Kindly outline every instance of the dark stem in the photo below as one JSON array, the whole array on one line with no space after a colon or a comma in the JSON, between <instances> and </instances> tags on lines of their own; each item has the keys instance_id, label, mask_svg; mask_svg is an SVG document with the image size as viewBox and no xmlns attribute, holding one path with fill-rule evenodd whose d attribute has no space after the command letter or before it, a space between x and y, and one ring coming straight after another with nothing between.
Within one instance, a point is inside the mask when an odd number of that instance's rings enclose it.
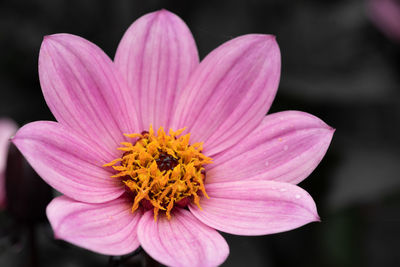
<instances>
[{"instance_id":1,"label":"dark stem","mask_svg":"<svg viewBox=\"0 0 400 267\"><path fill-rule=\"evenodd\" d=\"M125 256L119 256L121 257L115 256L110 256L109 259L107 267L118 267L122 264L123 264L132 258L136 256L142 252L144 250L140 247L133 252L132 253Z\"/></svg>"},{"instance_id":2,"label":"dark stem","mask_svg":"<svg viewBox=\"0 0 400 267\"><path fill-rule=\"evenodd\" d=\"M143 250L141 246L139 246L135 251L130 254L124 257L126 258L124 259L125 261L129 259L130 258L134 257L142 252Z\"/></svg>"},{"instance_id":3,"label":"dark stem","mask_svg":"<svg viewBox=\"0 0 400 267\"><path fill-rule=\"evenodd\" d=\"M120 257L112 256L110 256L109 258L108 265L106 266L111 267L117 267L119 266L121 261Z\"/></svg>"},{"instance_id":4,"label":"dark stem","mask_svg":"<svg viewBox=\"0 0 400 267\"><path fill-rule=\"evenodd\" d=\"M27 242L28 242L29 257L29 261L28 266L31 267L38 267L38 259L37 254L38 256L38 250L36 242L36 231L35 226L33 223L29 223L27 227L28 233L28 238Z\"/></svg>"},{"instance_id":5,"label":"dark stem","mask_svg":"<svg viewBox=\"0 0 400 267\"><path fill-rule=\"evenodd\" d=\"M152 258L146 253L144 253L145 255L145 267L161 267L161 264L156 261Z\"/></svg>"}]
</instances>

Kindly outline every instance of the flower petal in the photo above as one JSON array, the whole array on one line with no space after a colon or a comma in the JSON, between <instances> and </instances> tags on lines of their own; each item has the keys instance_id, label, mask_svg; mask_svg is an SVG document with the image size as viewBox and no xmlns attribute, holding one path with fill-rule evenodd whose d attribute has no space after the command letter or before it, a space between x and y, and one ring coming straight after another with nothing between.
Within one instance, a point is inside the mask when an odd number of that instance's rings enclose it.
<instances>
[{"instance_id":1,"label":"flower petal","mask_svg":"<svg viewBox=\"0 0 400 267\"><path fill-rule=\"evenodd\" d=\"M221 231L233 234L244 235L261 235L277 233L293 229L314 221L319 221L314 201L308 193L299 187L291 184L271 181L246 181L244 182L239 182L208 184L206 188L209 199L204 198L199 202L203 210L199 210L197 206L192 204L188 207L194 216L207 225Z\"/></svg>"},{"instance_id":2,"label":"flower petal","mask_svg":"<svg viewBox=\"0 0 400 267\"><path fill-rule=\"evenodd\" d=\"M297 184L307 177L316 167L322 159L327 150L333 135L334 130L318 118L312 115L303 112L295 111L285 111L266 116L260 126L234 146L214 157L214 162L207 171L207 183L222 182L241 180L273 180Z\"/></svg>"},{"instance_id":3,"label":"flower petal","mask_svg":"<svg viewBox=\"0 0 400 267\"><path fill-rule=\"evenodd\" d=\"M84 138L75 133L70 129L56 122L43 122L34 122L26 125L20 129L12 140L38 174L50 185L62 193L76 200L91 203L99 203L118 198L124 191L123 187L116 181L111 178L111 174L102 167L112 156L107 158L103 151L98 147Z\"/></svg>"},{"instance_id":4,"label":"flower petal","mask_svg":"<svg viewBox=\"0 0 400 267\"><path fill-rule=\"evenodd\" d=\"M137 237L137 225L141 216L141 212L136 210L135 214L131 212L131 206L123 197L109 202L98 204L92 204L77 202L65 196L54 198L48 206L46 212L56 238L64 240L76 245L87 249L96 252L109 255L121 255L129 253L140 247Z\"/></svg>"},{"instance_id":5,"label":"flower petal","mask_svg":"<svg viewBox=\"0 0 400 267\"><path fill-rule=\"evenodd\" d=\"M117 72L113 62L107 57L101 49L88 41L77 36L66 34L58 34L45 37L41 47L39 59L39 75L44 96L48 105L58 122L66 125L93 140L100 146L109 150L116 149L117 144L123 140L123 133L132 133L138 131L137 117L132 100L132 97L121 75Z\"/></svg>"},{"instance_id":6,"label":"flower petal","mask_svg":"<svg viewBox=\"0 0 400 267\"><path fill-rule=\"evenodd\" d=\"M205 150L211 156L231 146L240 140L258 126L268 110L277 90L280 76L280 51L274 36L253 34L244 36L231 40L213 51L203 60L195 71L181 95L174 117L174 128L187 126L191 133L191 139L196 142L205 141Z\"/></svg>"},{"instance_id":7,"label":"flower petal","mask_svg":"<svg viewBox=\"0 0 400 267\"><path fill-rule=\"evenodd\" d=\"M170 221L164 216L159 216L157 222L154 221L153 212L149 211L145 213L138 226L138 237L143 248L150 256L163 264L170 266L216 266L222 263L227 257L229 253L229 248L223 237L216 231L200 222L188 211L181 209L176 209Z\"/></svg>"},{"instance_id":8,"label":"flower petal","mask_svg":"<svg viewBox=\"0 0 400 267\"><path fill-rule=\"evenodd\" d=\"M190 31L186 25L179 17L172 13L165 10L151 13L140 18L132 24L125 34L119 45L115 58L115 63L126 79L128 84L135 94L135 105L140 110L142 126L143 130L147 129L151 123L155 129L162 126L168 129L171 113L173 109L176 96L179 96L181 89L186 83L190 74L199 62L196 45Z\"/></svg>"}]
</instances>

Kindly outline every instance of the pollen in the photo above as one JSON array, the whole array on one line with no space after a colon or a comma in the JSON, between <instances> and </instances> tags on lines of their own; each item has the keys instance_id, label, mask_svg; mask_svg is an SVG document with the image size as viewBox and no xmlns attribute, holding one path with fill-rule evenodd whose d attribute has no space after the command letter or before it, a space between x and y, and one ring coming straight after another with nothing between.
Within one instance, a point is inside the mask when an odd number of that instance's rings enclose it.
<instances>
[{"instance_id":1,"label":"pollen","mask_svg":"<svg viewBox=\"0 0 400 267\"><path fill-rule=\"evenodd\" d=\"M122 146L118 148L122 153L121 157L103 165L103 167L112 167L115 174L111 176L114 179L120 179L122 183L126 186L127 191L133 193L132 213L142 207L146 209L152 208L154 212L154 220L156 221L159 213L164 212L168 219L171 219L171 212L175 205L183 207L192 202L200 208L200 197L204 197L209 198L204 188L205 170L204 165L212 163L212 159L206 156L202 153L203 147L203 143L198 143L190 144L190 133L183 135L182 134L185 129L180 129L176 131L170 129L168 135L161 126L155 134L152 125L148 130L141 133L123 134L133 142L121 142Z\"/></svg>"}]
</instances>

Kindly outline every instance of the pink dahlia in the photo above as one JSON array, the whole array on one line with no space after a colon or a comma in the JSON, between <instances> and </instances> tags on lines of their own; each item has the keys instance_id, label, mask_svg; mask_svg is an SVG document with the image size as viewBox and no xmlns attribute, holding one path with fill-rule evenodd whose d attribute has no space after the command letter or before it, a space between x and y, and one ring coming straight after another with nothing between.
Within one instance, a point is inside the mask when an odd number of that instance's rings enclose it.
<instances>
[{"instance_id":1,"label":"pink dahlia","mask_svg":"<svg viewBox=\"0 0 400 267\"><path fill-rule=\"evenodd\" d=\"M5 172L7 160L8 152L10 141L11 136L17 131L17 127L15 123L8 119L3 119L5 118L1 119L0 120L0 209L4 209L6 205L6 201L5 178Z\"/></svg>"},{"instance_id":2,"label":"pink dahlia","mask_svg":"<svg viewBox=\"0 0 400 267\"><path fill-rule=\"evenodd\" d=\"M194 40L188 28L180 18L170 12L163 10L142 16L128 29L119 45L114 62L109 59L100 48L82 38L67 34L59 34L45 37L41 47L39 59L39 74L44 97L57 122L43 121L30 123L18 131L13 141L43 179L64 195L52 200L47 209L47 215L57 238L102 254L117 255L129 253L141 246L149 255L163 264L175 266L214 266L222 263L230 253L227 243L217 230L237 235L265 235L289 230L319 219L314 201L309 194L296 185L309 175L324 156L333 134L333 129L311 114L295 111L287 111L265 116L276 93L280 75L280 52L274 36L257 34L246 35L230 40L213 51L200 64Z\"/></svg>"}]
</instances>

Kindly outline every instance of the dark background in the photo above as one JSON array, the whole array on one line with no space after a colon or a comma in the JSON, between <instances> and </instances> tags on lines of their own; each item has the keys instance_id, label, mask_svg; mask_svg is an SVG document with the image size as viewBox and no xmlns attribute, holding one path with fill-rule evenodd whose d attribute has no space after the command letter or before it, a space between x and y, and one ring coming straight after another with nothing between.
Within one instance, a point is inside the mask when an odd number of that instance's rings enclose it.
<instances>
[{"instance_id":1,"label":"dark background","mask_svg":"<svg viewBox=\"0 0 400 267\"><path fill-rule=\"evenodd\" d=\"M366 9L366 0L314 0L294 1L282 0L260 1L255 0L203 1L138 1L126 0L106 1L90 0L82 1L68 0L6 1L2 0L0 6L0 117L10 117L21 125L38 120L54 120L43 99L38 79L37 62L40 45L44 35L64 32L79 35L97 44L112 58L123 33L134 20L148 12L164 8L174 12L184 20L192 31L202 58L213 49L229 39L248 33L270 33L276 35L282 54L282 72L280 88L270 112L292 109L306 111L319 117L337 130L327 154L317 169L300 185L314 196L322 221L289 232L267 236L245 237L225 235L232 251L223 266L400 266L400 137L400 85L399 81L400 43L383 34L369 19ZM53 242L51 230L46 222L40 225L37 233L39 266L106 266L108 258L61 242ZM23 229L12 241L2 235L0 246L0 266L29 266L29 242ZM4 212L0 215L1 226L14 222L8 213Z\"/></svg>"}]
</instances>

